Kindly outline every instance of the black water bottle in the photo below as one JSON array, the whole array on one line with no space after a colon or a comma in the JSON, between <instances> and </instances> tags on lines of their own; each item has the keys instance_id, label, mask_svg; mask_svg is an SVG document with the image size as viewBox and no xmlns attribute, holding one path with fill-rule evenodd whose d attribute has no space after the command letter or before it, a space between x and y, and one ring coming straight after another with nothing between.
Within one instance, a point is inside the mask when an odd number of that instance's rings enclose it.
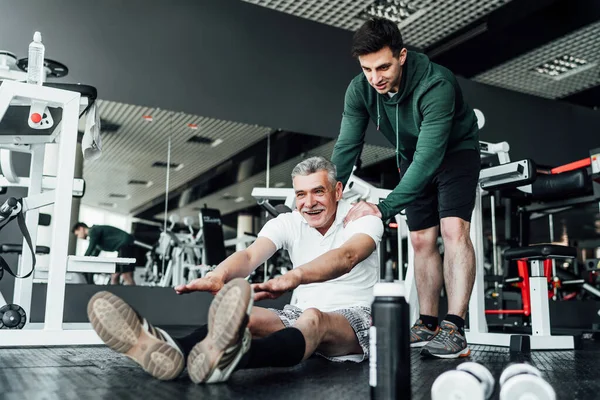
<instances>
[{"instance_id":1,"label":"black water bottle","mask_svg":"<svg viewBox=\"0 0 600 400\"><path fill-rule=\"evenodd\" d=\"M409 305L404 298L404 283L382 282L375 285L374 290L374 300L372 306L372 325L370 332L370 387L372 400L386 400L401 399L406 400L411 398L410 332L409 321L410 316Z\"/></svg>"}]
</instances>

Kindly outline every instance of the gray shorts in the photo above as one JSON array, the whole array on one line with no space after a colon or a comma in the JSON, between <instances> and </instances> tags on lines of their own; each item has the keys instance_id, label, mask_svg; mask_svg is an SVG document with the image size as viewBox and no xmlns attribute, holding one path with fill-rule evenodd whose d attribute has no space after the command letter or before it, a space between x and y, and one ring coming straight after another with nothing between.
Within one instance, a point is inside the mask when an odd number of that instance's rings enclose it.
<instances>
[{"instance_id":1,"label":"gray shorts","mask_svg":"<svg viewBox=\"0 0 600 400\"><path fill-rule=\"evenodd\" d=\"M331 311L331 313L336 313L341 315L347 319L355 333L359 343L363 351L363 354L356 354L344 356L333 357L329 357L319 353L317 354L329 360L336 362L352 361L353 362L361 362L367 359L369 355L369 331L371 324L371 310L367 307L352 307ZM285 327L293 327L297 320L303 312L300 308L292 305L285 305L283 310L268 308L278 315Z\"/></svg>"}]
</instances>

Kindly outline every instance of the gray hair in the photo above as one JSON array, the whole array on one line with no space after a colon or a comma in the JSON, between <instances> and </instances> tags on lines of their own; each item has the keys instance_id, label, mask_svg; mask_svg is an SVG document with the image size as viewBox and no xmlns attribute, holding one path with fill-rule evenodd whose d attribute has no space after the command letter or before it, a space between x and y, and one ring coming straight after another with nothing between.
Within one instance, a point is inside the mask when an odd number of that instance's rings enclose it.
<instances>
[{"instance_id":1,"label":"gray hair","mask_svg":"<svg viewBox=\"0 0 600 400\"><path fill-rule=\"evenodd\" d=\"M337 180L337 170L335 165L330 161L323 157L318 156L314 156L306 159L301 162L294 167L291 174L292 179L297 176L305 176L321 171L327 171L328 179L332 187L335 187Z\"/></svg>"}]
</instances>

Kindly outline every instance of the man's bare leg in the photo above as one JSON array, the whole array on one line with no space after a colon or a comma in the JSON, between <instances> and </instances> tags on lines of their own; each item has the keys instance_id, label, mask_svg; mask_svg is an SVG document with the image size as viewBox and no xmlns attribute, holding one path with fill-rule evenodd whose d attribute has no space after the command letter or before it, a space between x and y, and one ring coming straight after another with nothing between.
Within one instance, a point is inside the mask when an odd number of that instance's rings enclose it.
<instances>
[{"instance_id":1,"label":"man's bare leg","mask_svg":"<svg viewBox=\"0 0 600 400\"><path fill-rule=\"evenodd\" d=\"M119 285L120 283L120 273L115 273L111 274L111 285Z\"/></svg>"},{"instance_id":2,"label":"man's bare leg","mask_svg":"<svg viewBox=\"0 0 600 400\"><path fill-rule=\"evenodd\" d=\"M248 326L253 338L260 338L265 337L275 332L285 328L285 326L276 313L268 309L260 307L253 307L251 313Z\"/></svg>"},{"instance_id":3,"label":"man's bare leg","mask_svg":"<svg viewBox=\"0 0 600 400\"><path fill-rule=\"evenodd\" d=\"M133 276L133 272L124 272L123 274L122 272L123 281L125 285L134 286L136 285Z\"/></svg>"},{"instance_id":4,"label":"man's bare leg","mask_svg":"<svg viewBox=\"0 0 600 400\"><path fill-rule=\"evenodd\" d=\"M410 233L411 244L414 250L414 269L419 305L420 314L436 317L438 316L439 299L443 283L442 264L441 257L437 246L438 226L424 229L425 230L415 231Z\"/></svg>"},{"instance_id":5,"label":"man's bare leg","mask_svg":"<svg viewBox=\"0 0 600 400\"><path fill-rule=\"evenodd\" d=\"M445 284L448 295L448 314L456 315L464 319L466 314L475 278L475 258L473 245L470 238L470 223L454 216L441 219L441 230L444 243L444 274Z\"/></svg>"},{"instance_id":6,"label":"man's bare leg","mask_svg":"<svg viewBox=\"0 0 600 400\"><path fill-rule=\"evenodd\" d=\"M294 327L301 331L304 337L306 344L304 360L308 358L317 350L324 355L332 357L354 354L362 354L363 352L355 333L347 319L343 316L339 314L322 312L317 309L312 308L304 311L300 317L295 323Z\"/></svg>"}]
</instances>

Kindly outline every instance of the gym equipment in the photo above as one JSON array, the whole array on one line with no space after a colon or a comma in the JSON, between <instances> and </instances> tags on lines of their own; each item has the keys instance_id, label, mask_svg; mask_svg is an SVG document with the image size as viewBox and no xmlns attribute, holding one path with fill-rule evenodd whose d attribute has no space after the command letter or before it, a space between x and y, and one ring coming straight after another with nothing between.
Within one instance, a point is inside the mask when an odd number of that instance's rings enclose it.
<instances>
[{"instance_id":1,"label":"gym equipment","mask_svg":"<svg viewBox=\"0 0 600 400\"><path fill-rule=\"evenodd\" d=\"M473 362L466 362L457 366L455 370L447 371L438 376L431 388L431 396L432 400L445 400L449 399L458 400L485 400L490 398L494 390L494 379L491 373L486 367L481 364Z\"/></svg>"},{"instance_id":2,"label":"gym equipment","mask_svg":"<svg viewBox=\"0 0 600 400\"><path fill-rule=\"evenodd\" d=\"M79 118L85 115L88 122L97 120L93 104L96 98L96 89L90 86L52 83L39 86L4 79L0 84L0 147L7 150L31 153L29 178L20 178L4 165L0 186L13 186L28 187L28 196L22 199L22 210L26 210L25 224L31 236L32 247L36 245L39 220L39 208L54 203L54 221L69 221L75 185L74 174L75 156ZM0 330L0 346L33 346L97 344L103 343L89 324L63 324L63 314L65 298L66 272L114 272L116 263L124 264L136 261L128 259L67 256L69 229L66 223L54 223L52 229L52 240L50 246L48 280L46 295L46 305L43 324L28 324L21 330ZM21 307L25 315L30 313L34 279L30 276L24 279L15 279L13 302ZM50 143L58 143L58 160L57 176L49 179L42 176L45 146ZM23 251L16 274L32 270L34 253ZM6 301L0 292L0 306L6 306ZM86 123L86 134L90 133L91 125ZM4 70L3 77L15 75ZM22 250L28 245L24 240Z\"/></svg>"},{"instance_id":3,"label":"gym equipment","mask_svg":"<svg viewBox=\"0 0 600 400\"><path fill-rule=\"evenodd\" d=\"M198 277L202 277L208 272L209 268L205 267L204 264L200 265L202 247L198 242L193 229L193 218L186 216L183 220L184 224L188 229L188 233L170 233L171 245L172 247L170 257L166 271L159 284L161 286L178 286ZM170 221L172 226L178 222L178 217L170 216Z\"/></svg>"},{"instance_id":4,"label":"gym equipment","mask_svg":"<svg viewBox=\"0 0 600 400\"><path fill-rule=\"evenodd\" d=\"M179 216L171 214L168 218L169 224L166 230L160 233L158 242L154 247L146 245L142 246L150 249L146 254L147 260L143 277L145 284L151 286L161 286L166 287L178 285L185 282L184 273L186 267L195 267L199 262L200 257L198 251L199 251L192 226L193 222L191 218L184 218L184 224L188 227L189 233L175 233L174 228L180 221Z\"/></svg>"},{"instance_id":5,"label":"gym equipment","mask_svg":"<svg viewBox=\"0 0 600 400\"><path fill-rule=\"evenodd\" d=\"M202 265L217 265L226 259L226 254L223 231L220 212L218 209L211 209L206 207L201 209L199 214L200 222L201 236L204 244L204 248L202 254Z\"/></svg>"},{"instance_id":6,"label":"gym equipment","mask_svg":"<svg viewBox=\"0 0 600 400\"><path fill-rule=\"evenodd\" d=\"M0 51L0 80L8 80L24 82L27 80L27 72L28 58L22 58L18 60L15 54L7 51ZM43 68L44 77L43 81L45 82L47 77L60 78L68 75L68 68L63 64L59 62L45 58L44 61L44 70Z\"/></svg>"},{"instance_id":7,"label":"gym equipment","mask_svg":"<svg viewBox=\"0 0 600 400\"><path fill-rule=\"evenodd\" d=\"M499 380L500 388L500 400L556 400L556 394L553 388L548 382L543 379L539 370L530 364L521 363L515 364L509 366L503 371Z\"/></svg>"},{"instance_id":8,"label":"gym equipment","mask_svg":"<svg viewBox=\"0 0 600 400\"><path fill-rule=\"evenodd\" d=\"M467 341L473 344L482 344L509 347L511 335L500 333L489 333L486 317L485 303L484 268L484 253L482 233L482 196L485 191L490 191L509 188L515 188L526 193L532 193L532 185L536 180L535 164L530 160L522 160L512 163L508 154L509 147L506 143L501 146L497 144L493 145L486 143L482 148L482 156L487 156L498 152L499 165L481 170L479 183L476 194L476 201L471 224L471 238L475 248L476 266L476 277L469 305L469 328L465 330ZM530 278L524 283L524 290L531 305L528 311L531 315L532 321L535 325L531 337L531 350L548 349L573 349L575 345L574 338L570 336L554 336L550 334L550 318L548 306L547 283L538 262L532 264L533 271ZM552 248L538 249L526 247L521 250L527 253L513 253L522 258L522 254L540 257L539 251L554 253L554 258L568 256L573 253L571 249L559 248ZM542 284L544 289L540 291Z\"/></svg>"},{"instance_id":9,"label":"gym equipment","mask_svg":"<svg viewBox=\"0 0 600 400\"><path fill-rule=\"evenodd\" d=\"M0 308L0 329L21 329L25 326L26 320L26 314L22 307L15 304L6 304Z\"/></svg>"},{"instance_id":10,"label":"gym equipment","mask_svg":"<svg viewBox=\"0 0 600 400\"><path fill-rule=\"evenodd\" d=\"M161 232L158 244L147 253L147 261L145 269L144 279L147 284L166 287L179 285L204 276L226 258L226 247L233 246L239 243L245 244L255 240L256 236L246 235L242 237L224 241L223 230L219 210L204 208L200 212L200 230L196 233L193 227L195 220L191 217L184 217L183 224L189 232L174 232L174 228L180 221L179 216L173 215L168 216L169 225L165 231ZM166 263L166 267L161 266Z\"/></svg>"}]
</instances>

